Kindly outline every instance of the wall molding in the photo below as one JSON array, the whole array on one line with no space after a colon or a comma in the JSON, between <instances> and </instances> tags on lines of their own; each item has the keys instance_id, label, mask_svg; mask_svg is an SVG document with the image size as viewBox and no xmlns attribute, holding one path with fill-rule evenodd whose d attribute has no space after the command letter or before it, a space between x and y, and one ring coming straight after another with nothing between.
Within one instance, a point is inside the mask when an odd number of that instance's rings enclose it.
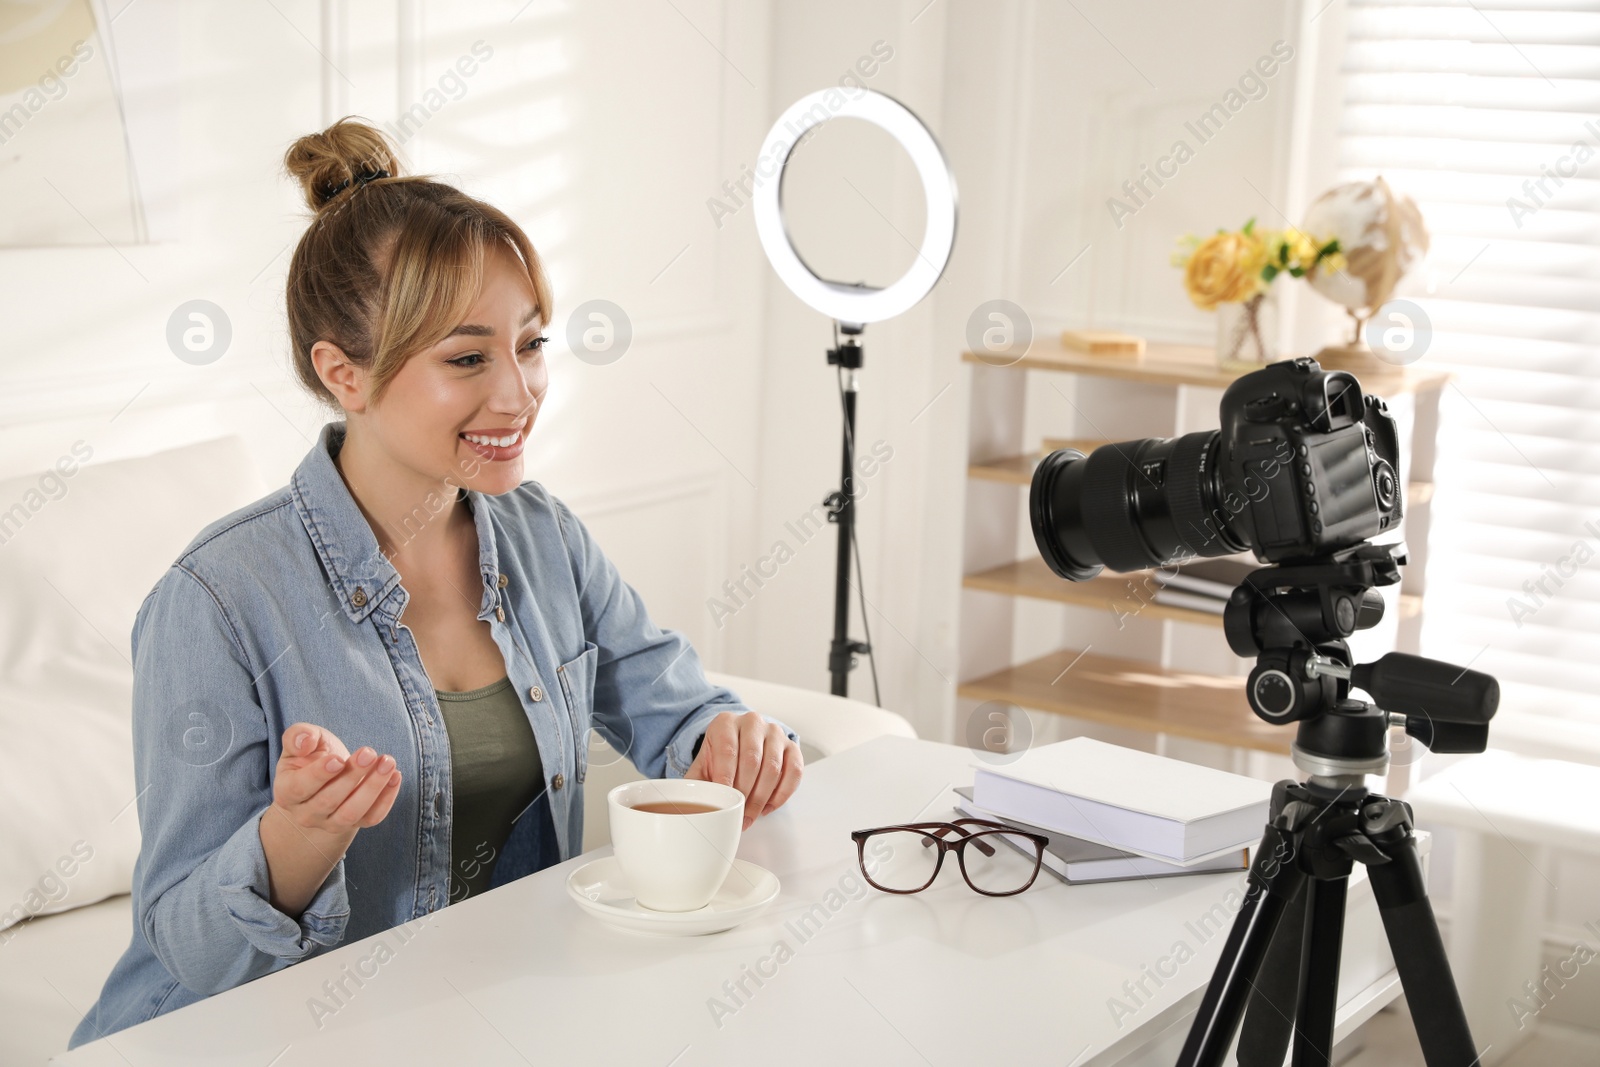
<instances>
[{"instance_id":1,"label":"wall molding","mask_svg":"<svg viewBox=\"0 0 1600 1067\"><path fill-rule=\"evenodd\" d=\"M657 480L624 483L567 494L560 496L581 518L589 516L605 516L671 501L700 497L716 497L723 489L723 476L715 473L699 473L664 482Z\"/></svg>"}]
</instances>

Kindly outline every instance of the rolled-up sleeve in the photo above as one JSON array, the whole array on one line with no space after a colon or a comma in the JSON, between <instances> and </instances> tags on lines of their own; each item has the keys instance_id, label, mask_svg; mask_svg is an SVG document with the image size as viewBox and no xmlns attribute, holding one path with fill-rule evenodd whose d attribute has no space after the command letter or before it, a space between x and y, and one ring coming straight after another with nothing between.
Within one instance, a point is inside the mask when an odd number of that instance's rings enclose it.
<instances>
[{"instance_id":1,"label":"rolled-up sleeve","mask_svg":"<svg viewBox=\"0 0 1600 1067\"><path fill-rule=\"evenodd\" d=\"M653 624L638 593L622 577L583 524L562 500L550 495L572 563L587 637L598 649L594 687L594 725L609 744L628 757L640 773L652 778L682 777L692 763L696 745L714 717L723 712L745 713L751 711L731 689L708 681L696 651L682 633ZM795 731L768 715L762 718L777 723L791 740L799 740Z\"/></svg>"},{"instance_id":2,"label":"rolled-up sleeve","mask_svg":"<svg viewBox=\"0 0 1600 1067\"><path fill-rule=\"evenodd\" d=\"M168 571L141 607L134 625L133 736L138 807L142 844L134 875L133 903L135 918L155 955L179 983L207 996L282 968L340 941L350 912L342 857L298 919L271 906L268 868L258 826L272 801L269 727L255 686L266 665L254 667L222 601L200 577L180 562Z\"/></svg>"}]
</instances>

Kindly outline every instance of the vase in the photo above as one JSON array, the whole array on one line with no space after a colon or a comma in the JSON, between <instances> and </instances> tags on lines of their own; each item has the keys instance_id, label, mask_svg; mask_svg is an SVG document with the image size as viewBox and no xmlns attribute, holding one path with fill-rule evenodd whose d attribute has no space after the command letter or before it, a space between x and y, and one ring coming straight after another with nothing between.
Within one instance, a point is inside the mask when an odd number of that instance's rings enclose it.
<instances>
[{"instance_id":1,"label":"vase","mask_svg":"<svg viewBox=\"0 0 1600 1067\"><path fill-rule=\"evenodd\" d=\"M1277 302L1267 294L1258 294L1243 303L1225 303L1217 305L1217 333L1216 354L1219 368L1226 371L1248 372L1278 359L1277 340Z\"/></svg>"}]
</instances>

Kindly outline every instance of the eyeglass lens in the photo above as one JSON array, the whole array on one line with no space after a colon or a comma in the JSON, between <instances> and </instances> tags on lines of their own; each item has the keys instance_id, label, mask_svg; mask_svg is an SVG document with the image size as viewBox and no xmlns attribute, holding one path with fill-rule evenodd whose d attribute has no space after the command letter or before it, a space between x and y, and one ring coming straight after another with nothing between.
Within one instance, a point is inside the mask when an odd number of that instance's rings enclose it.
<instances>
[{"instance_id":1,"label":"eyeglass lens","mask_svg":"<svg viewBox=\"0 0 1600 1067\"><path fill-rule=\"evenodd\" d=\"M1019 834L1003 832L981 832L975 837L993 846L993 855L987 855L971 840L964 848L962 859L968 879L976 889L989 893L1008 893L1020 889L1034 877L1037 864L1038 849L1033 841Z\"/></svg>"}]
</instances>

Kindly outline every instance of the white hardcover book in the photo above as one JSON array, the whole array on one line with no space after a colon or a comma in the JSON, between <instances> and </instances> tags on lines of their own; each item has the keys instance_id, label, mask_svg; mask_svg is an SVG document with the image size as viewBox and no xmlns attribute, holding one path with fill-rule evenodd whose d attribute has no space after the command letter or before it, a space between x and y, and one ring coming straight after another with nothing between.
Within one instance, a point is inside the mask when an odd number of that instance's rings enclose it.
<instances>
[{"instance_id":1,"label":"white hardcover book","mask_svg":"<svg viewBox=\"0 0 1600 1067\"><path fill-rule=\"evenodd\" d=\"M1013 819L1008 819L973 804L970 799L971 787L957 787L955 791L962 796L956 803L957 810L970 817L999 822L1017 829L1046 835L1050 839L1042 858L1044 867L1069 884L1077 884L1244 870L1248 868L1249 847L1243 846L1213 857L1187 865L1179 865L1138 855L1096 843L1081 840ZM1031 856L1033 852L1010 838L1002 838L1025 855Z\"/></svg>"},{"instance_id":2,"label":"white hardcover book","mask_svg":"<svg viewBox=\"0 0 1600 1067\"><path fill-rule=\"evenodd\" d=\"M1186 864L1259 841L1267 821L1273 783L1081 737L1032 748L1007 764L973 763L975 805L1020 821L1156 859Z\"/></svg>"}]
</instances>

